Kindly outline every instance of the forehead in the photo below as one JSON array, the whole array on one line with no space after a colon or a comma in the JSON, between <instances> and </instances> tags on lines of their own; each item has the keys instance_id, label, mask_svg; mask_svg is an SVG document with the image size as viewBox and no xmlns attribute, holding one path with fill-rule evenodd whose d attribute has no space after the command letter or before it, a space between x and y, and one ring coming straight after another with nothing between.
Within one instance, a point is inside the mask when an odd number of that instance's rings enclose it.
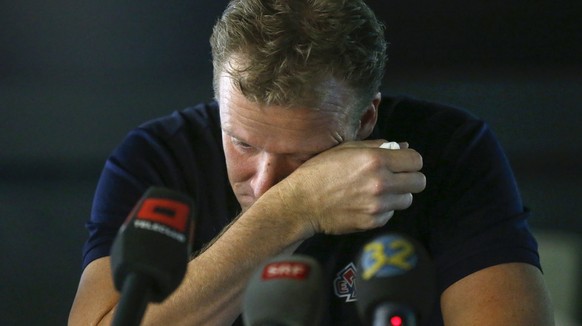
<instances>
[{"instance_id":1,"label":"forehead","mask_svg":"<svg viewBox=\"0 0 582 326\"><path fill-rule=\"evenodd\" d=\"M334 112L340 115L349 115L356 101L354 91L348 86L334 78L330 78L309 87L313 92L294 99L290 98L288 103L265 103L254 98L246 98L235 84L233 77L227 73L223 73L218 77L217 90L218 100L221 105L226 104L225 100L232 102L232 98L243 98L259 107L280 107L304 109L309 109L315 111L325 111ZM282 96L282 98L287 98L287 96ZM279 91L284 93L284 90Z\"/></svg>"},{"instance_id":2,"label":"forehead","mask_svg":"<svg viewBox=\"0 0 582 326\"><path fill-rule=\"evenodd\" d=\"M221 121L222 127L225 133L255 146L267 148L280 152L296 152L302 147L304 152L315 152L323 150L337 144L346 138L348 119L347 109L341 100L345 96L338 88L333 95L326 98L322 105L315 107L289 107L273 105L262 105L247 99L230 83L230 78L226 77L221 80L219 100Z\"/></svg>"}]
</instances>

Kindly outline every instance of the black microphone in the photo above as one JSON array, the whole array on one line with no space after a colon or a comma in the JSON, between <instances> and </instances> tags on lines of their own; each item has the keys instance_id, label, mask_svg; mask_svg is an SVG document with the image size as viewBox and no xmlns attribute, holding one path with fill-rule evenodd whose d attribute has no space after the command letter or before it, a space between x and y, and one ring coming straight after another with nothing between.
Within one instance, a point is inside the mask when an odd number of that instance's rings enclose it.
<instances>
[{"instance_id":1,"label":"black microphone","mask_svg":"<svg viewBox=\"0 0 582 326\"><path fill-rule=\"evenodd\" d=\"M145 193L128 216L117 235L114 241L111 252L111 265L114 283L117 290L121 292L121 297L113 320L112 325L139 325L143 316L148 302L161 302L173 292L180 284L185 274L190 255L194 226L194 204L188 196L165 188L151 187Z\"/></svg>"},{"instance_id":2,"label":"black microphone","mask_svg":"<svg viewBox=\"0 0 582 326\"><path fill-rule=\"evenodd\" d=\"M367 325L382 326L406 326L425 325L430 317L436 297L436 273L432 262L425 248L416 240L406 235L395 233L389 233L375 238L364 246L358 259L358 272L356 280L358 295L357 307L361 317Z\"/></svg>"},{"instance_id":3,"label":"black microphone","mask_svg":"<svg viewBox=\"0 0 582 326\"><path fill-rule=\"evenodd\" d=\"M280 256L270 260L260 266L252 276L247 286L243 299L243 320L246 326L286 326L311 325L315 326L320 324L324 302L324 294L321 269L318 263L313 258L303 255L292 255L290 256Z\"/></svg>"}]
</instances>

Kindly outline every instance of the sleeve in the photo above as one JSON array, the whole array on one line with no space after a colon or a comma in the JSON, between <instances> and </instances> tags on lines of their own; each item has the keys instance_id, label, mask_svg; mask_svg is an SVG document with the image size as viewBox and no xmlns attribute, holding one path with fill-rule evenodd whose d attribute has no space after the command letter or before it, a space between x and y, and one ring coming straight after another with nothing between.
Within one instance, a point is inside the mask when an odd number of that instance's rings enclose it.
<instances>
[{"instance_id":1,"label":"sleeve","mask_svg":"<svg viewBox=\"0 0 582 326\"><path fill-rule=\"evenodd\" d=\"M89 236L83 247L83 269L95 259L109 255L111 246L119 228L134 206L150 186L162 186L180 188L180 177L175 175L177 170L170 151L160 139L144 129L138 128L128 134L124 140L113 152L106 162L97 185L90 217L86 224Z\"/></svg>"},{"instance_id":2,"label":"sleeve","mask_svg":"<svg viewBox=\"0 0 582 326\"><path fill-rule=\"evenodd\" d=\"M537 251L537 244L529 229L527 221L530 212L523 206L516 182L507 159L499 143L485 122L475 119L470 119L457 128L444 146L437 162L437 184L430 185L434 196L431 205L435 216L431 216L429 224L429 244L436 264L441 292L456 281L472 273L490 266L511 262L524 262L541 268ZM430 176L427 176L427 183L431 182Z\"/></svg>"}]
</instances>

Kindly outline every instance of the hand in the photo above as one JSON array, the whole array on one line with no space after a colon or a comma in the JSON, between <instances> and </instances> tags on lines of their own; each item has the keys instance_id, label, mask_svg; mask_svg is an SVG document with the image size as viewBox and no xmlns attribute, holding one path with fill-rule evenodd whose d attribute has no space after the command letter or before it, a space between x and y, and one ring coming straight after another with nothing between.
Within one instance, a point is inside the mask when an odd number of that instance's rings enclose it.
<instances>
[{"instance_id":1,"label":"hand","mask_svg":"<svg viewBox=\"0 0 582 326\"><path fill-rule=\"evenodd\" d=\"M378 148L385 140L348 142L323 152L306 162L274 187L282 203L295 219L299 218L305 225L305 236L309 237L316 233L341 234L367 230L384 226L393 215L394 211L408 208L412 203L412 194L424 190L426 183L425 176L419 172L422 167L422 158L418 152L408 148L408 144L402 142L401 149L391 150Z\"/></svg>"}]
</instances>

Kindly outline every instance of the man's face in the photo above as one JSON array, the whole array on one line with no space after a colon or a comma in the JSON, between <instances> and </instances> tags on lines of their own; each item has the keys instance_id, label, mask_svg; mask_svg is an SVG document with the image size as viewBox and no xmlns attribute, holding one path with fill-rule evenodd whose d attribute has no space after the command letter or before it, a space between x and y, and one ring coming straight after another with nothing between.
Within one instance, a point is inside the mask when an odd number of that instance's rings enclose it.
<instances>
[{"instance_id":1,"label":"man's face","mask_svg":"<svg viewBox=\"0 0 582 326\"><path fill-rule=\"evenodd\" d=\"M262 195L274 185L289 175L303 163L312 157L347 140L353 140L355 136L354 128L350 126L344 107L346 100L342 87L335 83L329 83L329 87L333 88L330 96L326 98L321 108L288 108L277 106L264 106L248 101L231 83L230 77L221 77L219 101L223 144L230 183L243 210L247 209Z\"/></svg>"}]
</instances>

